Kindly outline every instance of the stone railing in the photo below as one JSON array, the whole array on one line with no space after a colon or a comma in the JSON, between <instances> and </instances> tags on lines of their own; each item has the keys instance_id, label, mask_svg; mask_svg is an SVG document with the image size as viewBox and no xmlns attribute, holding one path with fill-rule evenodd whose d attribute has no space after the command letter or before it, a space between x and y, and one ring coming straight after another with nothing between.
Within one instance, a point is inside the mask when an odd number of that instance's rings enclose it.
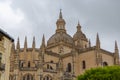
<instances>
[{"instance_id":1,"label":"stone railing","mask_svg":"<svg viewBox=\"0 0 120 80\"><path fill-rule=\"evenodd\" d=\"M35 67L23 67L19 68L21 71L37 71L37 68Z\"/></svg>"},{"instance_id":2,"label":"stone railing","mask_svg":"<svg viewBox=\"0 0 120 80\"><path fill-rule=\"evenodd\" d=\"M56 70L48 69L43 69L44 72L56 73L58 72Z\"/></svg>"}]
</instances>

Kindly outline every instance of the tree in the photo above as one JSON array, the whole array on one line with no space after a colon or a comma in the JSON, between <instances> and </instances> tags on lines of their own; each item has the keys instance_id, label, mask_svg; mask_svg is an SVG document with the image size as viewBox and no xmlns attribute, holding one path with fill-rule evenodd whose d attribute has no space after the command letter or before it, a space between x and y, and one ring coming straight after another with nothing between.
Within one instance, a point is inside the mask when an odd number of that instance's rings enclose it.
<instances>
[{"instance_id":1,"label":"tree","mask_svg":"<svg viewBox=\"0 0 120 80\"><path fill-rule=\"evenodd\" d=\"M120 80L120 66L111 66L107 67L101 67L88 70L82 75L78 76L78 78L76 79L81 80Z\"/></svg>"}]
</instances>

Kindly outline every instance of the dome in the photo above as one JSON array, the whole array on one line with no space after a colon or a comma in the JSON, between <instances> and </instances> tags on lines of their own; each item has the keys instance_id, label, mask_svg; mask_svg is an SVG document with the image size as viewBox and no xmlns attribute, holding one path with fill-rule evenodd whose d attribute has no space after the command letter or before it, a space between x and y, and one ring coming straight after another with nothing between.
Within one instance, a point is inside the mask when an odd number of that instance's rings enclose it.
<instances>
[{"instance_id":1,"label":"dome","mask_svg":"<svg viewBox=\"0 0 120 80\"><path fill-rule=\"evenodd\" d=\"M79 21L77 27L77 32L74 34L73 39L74 41L80 39L86 41L88 41L85 35L81 30L81 24L80 26Z\"/></svg>"},{"instance_id":2,"label":"dome","mask_svg":"<svg viewBox=\"0 0 120 80\"><path fill-rule=\"evenodd\" d=\"M76 32L73 37L73 39L74 41L78 39L79 39L83 40L88 41L84 33L80 32Z\"/></svg>"},{"instance_id":3,"label":"dome","mask_svg":"<svg viewBox=\"0 0 120 80\"><path fill-rule=\"evenodd\" d=\"M54 44L58 44L59 42L63 42L70 45L73 45L73 40L71 36L66 33L54 33L56 34L52 35L52 37L50 37L47 43L48 46Z\"/></svg>"}]
</instances>

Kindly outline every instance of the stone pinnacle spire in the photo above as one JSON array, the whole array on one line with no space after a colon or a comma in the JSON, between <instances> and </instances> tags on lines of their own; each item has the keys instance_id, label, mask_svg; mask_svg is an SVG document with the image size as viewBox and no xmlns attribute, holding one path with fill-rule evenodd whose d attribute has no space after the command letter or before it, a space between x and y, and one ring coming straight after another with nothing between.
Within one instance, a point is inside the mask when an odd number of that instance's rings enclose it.
<instances>
[{"instance_id":1,"label":"stone pinnacle spire","mask_svg":"<svg viewBox=\"0 0 120 80\"><path fill-rule=\"evenodd\" d=\"M24 46L24 50L28 49L27 48L27 37L25 37Z\"/></svg>"},{"instance_id":2,"label":"stone pinnacle spire","mask_svg":"<svg viewBox=\"0 0 120 80\"><path fill-rule=\"evenodd\" d=\"M119 51L117 43L117 41L115 41L115 46L114 59L116 61L114 61L116 65L119 65Z\"/></svg>"},{"instance_id":3,"label":"stone pinnacle spire","mask_svg":"<svg viewBox=\"0 0 120 80\"><path fill-rule=\"evenodd\" d=\"M32 49L33 48L34 50L36 45L35 42L35 37L33 37Z\"/></svg>"},{"instance_id":4,"label":"stone pinnacle spire","mask_svg":"<svg viewBox=\"0 0 120 80\"><path fill-rule=\"evenodd\" d=\"M116 42L115 40L115 50L118 50L117 40Z\"/></svg>"},{"instance_id":5,"label":"stone pinnacle spire","mask_svg":"<svg viewBox=\"0 0 120 80\"><path fill-rule=\"evenodd\" d=\"M100 45L99 34L97 32L96 43L96 49L100 49Z\"/></svg>"},{"instance_id":6,"label":"stone pinnacle spire","mask_svg":"<svg viewBox=\"0 0 120 80\"><path fill-rule=\"evenodd\" d=\"M42 41L41 48L45 48L45 38L43 33L43 36Z\"/></svg>"},{"instance_id":7,"label":"stone pinnacle spire","mask_svg":"<svg viewBox=\"0 0 120 80\"><path fill-rule=\"evenodd\" d=\"M19 36L18 38L16 48L16 49L20 49L20 47Z\"/></svg>"},{"instance_id":8,"label":"stone pinnacle spire","mask_svg":"<svg viewBox=\"0 0 120 80\"><path fill-rule=\"evenodd\" d=\"M46 47L45 46L45 38L43 33L42 44L42 46Z\"/></svg>"}]
</instances>

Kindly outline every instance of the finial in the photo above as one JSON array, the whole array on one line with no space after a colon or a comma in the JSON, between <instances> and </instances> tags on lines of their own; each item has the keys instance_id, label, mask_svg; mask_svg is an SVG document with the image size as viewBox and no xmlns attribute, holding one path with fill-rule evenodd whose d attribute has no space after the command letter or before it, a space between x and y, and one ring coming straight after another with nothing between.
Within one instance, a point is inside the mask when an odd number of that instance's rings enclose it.
<instances>
[{"instance_id":1,"label":"finial","mask_svg":"<svg viewBox=\"0 0 120 80\"><path fill-rule=\"evenodd\" d=\"M60 9L59 19L62 19L62 9Z\"/></svg>"},{"instance_id":2,"label":"finial","mask_svg":"<svg viewBox=\"0 0 120 80\"><path fill-rule=\"evenodd\" d=\"M20 49L20 47L19 36L18 38L16 48L16 49Z\"/></svg>"},{"instance_id":3,"label":"finial","mask_svg":"<svg viewBox=\"0 0 120 80\"><path fill-rule=\"evenodd\" d=\"M35 49L35 35L33 38L32 48Z\"/></svg>"},{"instance_id":4,"label":"finial","mask_svg":"<svg viewBox=\"0 0 120 80\"><path fill-rule=\"evenodd\" d=\"M77 31L79 31L77 32L81 31L81 27L78 19Z\"/></svg>"}]
</instances>

